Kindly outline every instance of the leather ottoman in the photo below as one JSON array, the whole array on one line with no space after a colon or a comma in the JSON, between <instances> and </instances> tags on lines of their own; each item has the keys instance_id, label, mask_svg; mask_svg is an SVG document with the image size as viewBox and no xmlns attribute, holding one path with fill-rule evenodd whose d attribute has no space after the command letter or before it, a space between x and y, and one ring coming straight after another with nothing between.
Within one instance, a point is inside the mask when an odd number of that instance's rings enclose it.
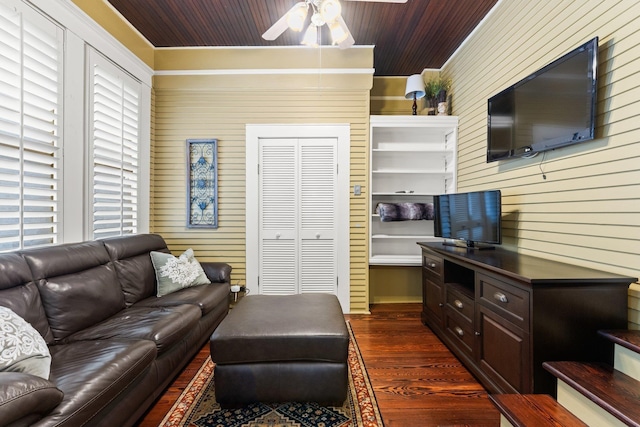
<instances>
[{"instance_id":1,"label":"leather ottoman","mask_svg":"<svg viewBox=\"0 0 640 427\"><path fill-rule=\"evenodd\" d=\"M256 402L316 402L327 405L341 405L346 398L348 377L347 364L349 337L341 307L336 296L325 294L299 294L286 296L266 295L246 296L234 307L213 333L210 340L211 359L215 362L214 379L216 400L223 406L233 406Z\"/></svg>"}]
</instances>

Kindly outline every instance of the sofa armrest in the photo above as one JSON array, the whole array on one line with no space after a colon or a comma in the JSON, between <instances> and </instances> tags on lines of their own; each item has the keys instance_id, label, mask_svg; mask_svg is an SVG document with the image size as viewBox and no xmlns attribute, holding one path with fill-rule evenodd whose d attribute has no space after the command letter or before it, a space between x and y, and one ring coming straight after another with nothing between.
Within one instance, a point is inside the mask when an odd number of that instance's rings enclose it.
<instances>
[{"instance_id":1,"label":"sofa armrest","mask_svg":"<svg viewBox=\"0 0 640 427\"><path fill-rule=\"evenodd\" d=\"M231 279L230 275L232 270L232 268L229 264L221 262L201 262L202 267L209 280L213 283L230 283Z\"/></svg>"},{"instance_id":2,"label":"sofa armrest","mask_svg":"<svg viewBox=\"0 0 640 427\"><path fill-rule=\"evenodd\" d=\"M34 421L41 418L48 413L54 408L59 405L63 398L64 394L51 382L35 375L17 372L0 372L0 425L7 425L19 420L28 419Z\"/></svg>"}]
</instances>

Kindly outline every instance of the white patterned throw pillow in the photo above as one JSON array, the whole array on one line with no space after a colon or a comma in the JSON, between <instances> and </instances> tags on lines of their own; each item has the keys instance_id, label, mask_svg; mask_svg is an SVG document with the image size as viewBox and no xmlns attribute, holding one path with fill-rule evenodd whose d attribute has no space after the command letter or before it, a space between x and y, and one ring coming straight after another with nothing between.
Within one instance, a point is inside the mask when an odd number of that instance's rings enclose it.
<instances>
[{"instance_id":1,"label":"white patterned throw pillow","mask_svg":"<svg viewBox=\"0 0 640 427\"><path fill-rule=\"evenodd\" d=\"M186 288L199 285L210 284L210 282L199 263L194 256L193 250L190 248L178 257L166 253L153 251L150 253L155 272L158 285L157 292L158 297Z\"/></svg>"},{"instance_id":2,"label":"white patterned throw pillow","mask_svg":"<svg viewBox=\"0 0 640 427\"><path fill-rule=\"evenodd\" d=\"M41 335L27 322L10 309L5 307L0 307L0 371L11 372L22 372L36 375L45 379L49 378L51 362L51 357L45 341Z\"/></svg>"}]
</instances>

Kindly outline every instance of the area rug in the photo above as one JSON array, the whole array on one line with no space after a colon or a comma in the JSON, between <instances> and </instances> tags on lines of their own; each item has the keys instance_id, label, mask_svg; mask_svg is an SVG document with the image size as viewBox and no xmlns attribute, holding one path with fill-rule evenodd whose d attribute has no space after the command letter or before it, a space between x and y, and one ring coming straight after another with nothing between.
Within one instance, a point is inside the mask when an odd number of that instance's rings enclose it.
<instances>
[{"instance_id":1,"label":"area rug","mask_svg":"<svg viewBox=\"0 0 640 427\"><path fill-rule=\"evenodd\" d=\"M213 375L214 365L210 358L207 359L160 424L161 427L383 427L383 423L364 363L349 323L347 322L350 338L348 358L349 370L349 387L348 396L342 407L325 407L312 403L253 404L237 409L222 409L215 399Z\"/></svg>"}]
</instances>

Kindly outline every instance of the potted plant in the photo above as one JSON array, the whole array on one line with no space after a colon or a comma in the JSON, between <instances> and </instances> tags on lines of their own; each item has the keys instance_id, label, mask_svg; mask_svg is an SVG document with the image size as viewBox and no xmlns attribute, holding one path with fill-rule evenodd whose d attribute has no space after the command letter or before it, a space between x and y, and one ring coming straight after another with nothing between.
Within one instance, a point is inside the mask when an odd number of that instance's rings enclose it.
<instances>
[{"instance_id":1,"label":"potted plant","mask_svg":"<svg viewBox=\"0 0 640 427\"><path fill-rule=\"evenodd\" d=\"M447 111L447 93L451 87L451 79L445 78L439 76L428 81L425 86L425 91L429 104L429 115L433 109L435 115L436 106L439 115L445 115Z\"/></svg>"},{"instance_id":2,"label":"potted plant","mask_svg":"<svg viewBox=\"0 0 640 427\"><path fill-rule=\"evenodd\" d=\"M427 104L428 111L428 115L435 115L435 111L437 106L436 100L437 92L436 82L435 79L431 79L425 83L425 97Z\"/></svg>"}]
</instances>

